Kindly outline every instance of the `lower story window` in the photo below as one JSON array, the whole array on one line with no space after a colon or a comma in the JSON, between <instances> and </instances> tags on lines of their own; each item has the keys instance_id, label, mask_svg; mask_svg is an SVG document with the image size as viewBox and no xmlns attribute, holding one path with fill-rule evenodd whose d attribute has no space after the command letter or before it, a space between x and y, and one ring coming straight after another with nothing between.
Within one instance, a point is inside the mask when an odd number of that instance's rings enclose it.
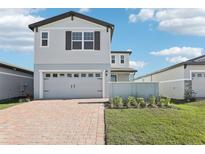
<instances>
[{"instance_id":1,"label":"lower story window","mask_svg":"<svg viewBox=\"0 0 205 154\"><path fill-rule=\"evenodd\" d=\"M116 82L117 80L117 75L111 75L111 80L112 82Z\"/></svg>"}]
</instances>

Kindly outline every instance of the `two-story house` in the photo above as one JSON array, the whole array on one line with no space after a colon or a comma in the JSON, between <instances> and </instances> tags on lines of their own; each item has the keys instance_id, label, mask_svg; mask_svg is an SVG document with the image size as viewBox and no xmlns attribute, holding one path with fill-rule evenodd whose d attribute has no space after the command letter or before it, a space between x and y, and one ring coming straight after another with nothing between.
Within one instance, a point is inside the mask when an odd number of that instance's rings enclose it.
<instances>
[{"instance_id":1,"label":"two-story house","mask_svg":"<svg viewBox=\"0 0 205 154\"><path fill-rule=\"evenodd\" d=\"M134 79L134 76L137 71L129 66L129 57L132 52L130 51L111 51L111 80L112 82L121 81L129 81Z\"/></svg>"},{"instance_id":2,"label":"two-story house","mask_svg":"<svg viewBox=\"0 0 205 154\"><path fill-rule=\"evenodd\" d=\"M105 98L109 97L109 83L112 77L112 81L129 80L130 72L135 72L135 70L129 68L129 56L130 52L117 52L115 51L111 52L111 43L114 29L114 25L101 20L95 19L91 17L71 11L66 13L31 24L29 27L34 33L35 42L34 47L35 52L34 65L34 98L37 99L70 98Z\"/></svg>"}]
</instances>

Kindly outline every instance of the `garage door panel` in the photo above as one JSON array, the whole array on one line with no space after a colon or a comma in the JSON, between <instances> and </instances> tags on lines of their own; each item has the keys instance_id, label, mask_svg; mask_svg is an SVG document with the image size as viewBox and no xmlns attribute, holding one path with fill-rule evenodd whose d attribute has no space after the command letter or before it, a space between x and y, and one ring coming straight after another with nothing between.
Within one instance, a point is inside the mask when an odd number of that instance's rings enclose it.
<instances>
[{"instance_id":1,"label":"garage door panel","mask_svg":"<svg viewBox=\"0 0 205 154\"><path fill-rule=\"evenodd\" d=\"M192 73L192 90L196 93L196 97L205 97L205 73L199 72L195 73Z\"/></svg>"},{"instance_id":2,"label":"garage door panel","mask_svg":"<svg viewBox=\"0 0 205 154\"><path fill-rule=\"evenodd\" d=\"M101 98L102 96L102 79L100 74L100 77L96 77L94 73L93 72L93 77L88 77L88 74L90 73L87 73L86 77L81 77L81 73L79 71L79 73L65 73L66 76L61 77L59 72L57 77L53 77L53 73L49 73L51 74L50 77L44 77L44 98L68 98ZM46 76L46 74L43 75ZM70 74L68 75L66 75L66 74ZM74 74L75 74L75 78L74 75Z\"/></svg>"}]
</instances>

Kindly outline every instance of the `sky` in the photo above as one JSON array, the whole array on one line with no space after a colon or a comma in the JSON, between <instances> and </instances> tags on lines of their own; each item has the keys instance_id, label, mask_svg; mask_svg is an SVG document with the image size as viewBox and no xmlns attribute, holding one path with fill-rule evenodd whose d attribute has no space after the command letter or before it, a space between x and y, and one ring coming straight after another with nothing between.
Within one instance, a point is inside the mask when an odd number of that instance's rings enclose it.
<instances>
[{"instance_id":1,"label":"sky","mask_svg":"<svg viewBox=\"0 0 205 154\"><path fill-rule=\"evenodd\" d=\"M79 9L61 9L0 9L0 61L9 63L29 69L33 70L34 62L33 32L28 27L29 24L72 10L99 19L106 21L115 25L114 35L112 41L112 50L132 50L132 54L130 57L130 66L137 69L138 71L136 76L140 76L163 68L204 54L205 43L205 9L125 9L91 9L87 8Z\"/></svg>"}]
</instances>

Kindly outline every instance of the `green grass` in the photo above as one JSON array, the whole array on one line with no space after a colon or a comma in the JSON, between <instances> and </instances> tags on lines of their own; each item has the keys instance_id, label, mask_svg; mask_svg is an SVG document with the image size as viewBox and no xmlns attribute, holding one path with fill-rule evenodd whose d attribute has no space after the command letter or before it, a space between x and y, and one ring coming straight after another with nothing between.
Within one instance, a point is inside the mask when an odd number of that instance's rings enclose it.
<instances>
[{"instance_id":1,"label":"green grass","mask_svg":"<svg viewBox=\"0 0 205 154\"><path fill-rule=\"evenodd\" d=\"M0 110L8 108L19 104L21 104L23 103L19 103L19 100L17 99L13 99L15 100L9 100L4 102L0 102Z\"/></svg>"},{"instance_id":2,"label":"green grass","mask_svg":"<svg viewBox=\"0 0 205 154\"><path fill-rule=\"evenodd\" d=\"M156 108L150 109L115 109L106 109L105 113L106 129L107 144L169 144L205 144L205 101L192 103L176 105L178 109L160 109Z\"/></svg>"}]
</instances>

